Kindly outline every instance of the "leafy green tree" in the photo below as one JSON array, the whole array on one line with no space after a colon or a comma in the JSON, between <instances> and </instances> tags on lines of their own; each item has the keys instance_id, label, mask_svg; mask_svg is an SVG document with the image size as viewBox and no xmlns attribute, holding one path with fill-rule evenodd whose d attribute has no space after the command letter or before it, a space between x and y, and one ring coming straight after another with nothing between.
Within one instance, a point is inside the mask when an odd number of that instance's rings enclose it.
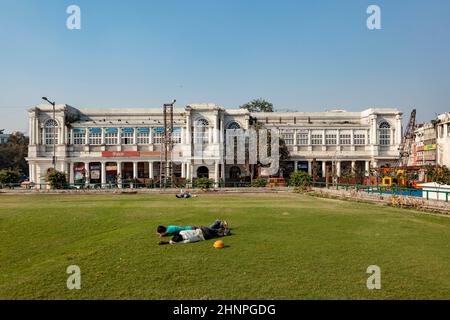
<instances>
[{"instance_id":1,"label":"leafy green tree","mask_svg":"<svg viewBox=\"0 0 450 320\"><path fill-rule=\"evenodd\" d=\"M445 166L433 166L429 165L428 167L427 165L427 174L428 180L442 184L450 184L450 170Z\"/></svg>"},{"instance_id":2,"label":"leafy green tree","mask_svg":"<svg viewBox=\"0 0 450 320\"><path fill-rule=\"evenodd\" d=\"M295 171L290 174L290 177L289 184L301 190L306 190L307 188L311 186L312 181L312 177L307 173L302 171Z\"/></svg>"},{"instance_id":3,"label":"leafy green tree","mask_svg":"<svg viewBox=\"0 0 450 320\"><path fill-rule=\"evenodd\" d=\"M273 104L261 98L257 99L255 99L251 101L240 106L241 109L246 109L250 112L272 112L274 111Z\"/></svg>"},{"instance_id":4,"label":"leafy green tree","mask_svg":"<svg viewBox=\"0 0 450 320\"><path fill-rule=\"evenodd\" d=\"M20 178L19 172L17 170L7 169L4 169L0 170L0 183L3 184L11 184L18 183Z\"/></svg>"},{"instance_id":5,"label":"leafy green tree","mask_svg":"<svg viewBox=\"0 0 450 320\"><path fill-rule=\"evenodd\" d=\"M23 135L25 134L17 132L10 135L7 143L3 144L0 144L0 169L11 169L17 171L22 174L28 175L28 165L25 159L28 154L28 138Z\"/></svg>"},{"instance_id":6,"label":"leafy green tree","mask_svg":"<svg viewBox=\"0 0 450 320\"><path fill-rule=\"evenodd\" d=\"M46 174L45 177L46 182L50 183L50 186L54 189L62 189L67 183L66 174L63 172L58 171L54 169L49 169Z\"/></svg>"}]
</instances>

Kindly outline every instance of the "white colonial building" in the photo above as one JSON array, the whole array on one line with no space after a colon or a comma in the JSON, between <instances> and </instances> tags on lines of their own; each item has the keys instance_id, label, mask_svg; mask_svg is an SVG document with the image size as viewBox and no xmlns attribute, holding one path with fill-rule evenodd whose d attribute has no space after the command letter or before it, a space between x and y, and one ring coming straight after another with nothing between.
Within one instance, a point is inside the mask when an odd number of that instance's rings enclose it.
<instances>
[{"instance_id":1,"label":"white colonial building","mask_svg":"<svg viewBox=\"0 0 450 320\"><path fill-rule=\"evenodd\" d=\"M253 113L240 109L226 109L214 104L192 104L182 108L174 108L174 137L177 151L173 155L175 176L189 179L201 176L207 176L215 180L232 181L240 179L247 170L245 165L225 164L222 153L226 129L248 129L251 121L255 120L265 127L278 129L289 150L290 158L284 163L287 170L303 170L311 173L313 159L318 162L319 174L324 175L326 166L334 163L337 175L349 170L365 172L372 168L388 164L394 165L399 157L398 147L402 139L402 113L396 109L382 109L372 108L359 112L347 112L343 110L332 110L324 112L289 112ZM28 159L30 170L30 181L43 184L46 171L54 165L52 159L55 154L55 168L66 172L70 182L95 183L107 183L119 179L156 179L160 177L161 148L164 129L162 108L154 109L77 109L67 105L56 105L54 118L52 105L38 105L28 110L30 139ZM193 142L201 142L205 147L204 157L207 163L194 162Z\"/></svg>"},{"instance_id":2,"label":"white colonial building","mask_svg":"<svg viewBox=\"0 0 450 320\"><path fill-rule=\"evenodd\" d=\"M437 125L437 165L444 165L450 168L450 113L448 112L438 116L436 127Z\"/></svg>"}]
</instances>

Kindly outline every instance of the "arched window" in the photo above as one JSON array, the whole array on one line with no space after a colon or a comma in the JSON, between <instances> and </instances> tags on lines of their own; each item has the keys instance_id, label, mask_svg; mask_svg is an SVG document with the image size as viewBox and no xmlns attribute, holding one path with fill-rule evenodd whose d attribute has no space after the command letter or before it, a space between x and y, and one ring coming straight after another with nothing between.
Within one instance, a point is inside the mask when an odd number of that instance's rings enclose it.
<instances>
[{"instance_id":1,"label":"arched window","mask_svg":"<svg viewBox=\"0 0 450 320\"><path fill-rule=\"evenodd\" d=\"M241 127L239 123L235 121L234 121L230 123L229 123L227 127L227 129L240 129Z\"/></svg>"},{"instance_id":2,"label":"arched window","mask_svg":"<svg viewBox=\"0 0 450 320\"><path fill-rule=\"evenodd\" d=\"M209 142L209 122L205 119L200 119L195 122L194 132L195 142L197 144L208 144Z\"/></svg>"},{"instance_id":3,"label":"arched window","mask_svg":"<svg viewBox=\"0 0 450 320\"><path fill-rule=\"evenodd\" d=\"M44 129L44 142L46 145L50 145L57 144L58 142L58 131L57 126L58 128L58 124L54 119L50 119L45 122Z\"/></svg>"},{"instance_id":4,"label":"arched window","mask_svg":"<svg viewBox=\"0 0 450 320\"><path fill-rule=\"evenodd\" d=\"M197 169L197 178L209 178L209 170L206 166L202 166Z\"/></svg>"},{"instance_id":5,"label":"arched window","mask_svg":"<svg viewBox=\"0 0 450 320\"><path fill-rule=\"evenodd\" d=\"M232 180L238 180L240 178L241 172L240 168L236 166L234 166L229 169L229 178Z\"/></svg>"},{"instance_id":6,"label":"arched window","mask_svg":"<svg viewBox=\"0 0 450 320\"><path fill-rule=\"evenodd\" d=\"M382 145L390 145L391 143L391 128L390 124L386 122L383 122L379 124L379 144Z\"/></svg>"}]
</instances>

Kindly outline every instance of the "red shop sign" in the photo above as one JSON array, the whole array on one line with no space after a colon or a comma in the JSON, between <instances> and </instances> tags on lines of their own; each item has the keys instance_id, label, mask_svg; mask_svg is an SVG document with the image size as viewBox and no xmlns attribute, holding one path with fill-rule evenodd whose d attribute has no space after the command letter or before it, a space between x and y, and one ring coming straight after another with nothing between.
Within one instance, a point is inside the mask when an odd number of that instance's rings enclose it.
<instances>
[{"instance_id":1,"label":"red shop sign","mask_svg":"<svg viewBox=\"0 0 450 320\"><path fill-rule=\"evenodd\" d=\"M102 157L139 157L140 155L140 153L136 151L125 151L121 152L117 151L106 151L102 152Z\"/></svg>"}]
</instances>

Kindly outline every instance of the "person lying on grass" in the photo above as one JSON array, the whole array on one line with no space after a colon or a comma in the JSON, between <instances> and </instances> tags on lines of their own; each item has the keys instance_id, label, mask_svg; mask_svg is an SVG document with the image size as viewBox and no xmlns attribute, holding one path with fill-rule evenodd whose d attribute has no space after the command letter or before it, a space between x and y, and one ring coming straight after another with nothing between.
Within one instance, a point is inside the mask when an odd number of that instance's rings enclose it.
<instances>
[{"instance_id":1,"label":"person lying on grass","mask_svg":"<svg viewBox=\"0 0 450 320\"><path fill-rule=\"evenodd\" d=\"M186 230L180 231L178 235L173 236L169 242L165 241L160 241L159 245L171 244L184 243L190 243L207 240L211 239L225 236L230 235L230 230L229 230L227 222L225 221L216 220L211 226L207 227L203 226L192 230Z\"/></svg>"},{"instance_id":2,"label":"person lying on grass","mask_svg":"<svg viewBox=\"0 0 450 320\"><path fill-rule=\"evenodd\" d=\"M174 236L179 234L179 232L189 230L193 230L196 228L193 226L179 226L171 225L167 226L159 225L157 228L157 234L161 237L170 236Z\"/></svg>"},{"instance_id":3,"label":"person lying on grass","mask_svg":"<svg viewBox=\"0 0 450 320\"><path fill-rule=\"evenodd\" d=\"M179 194L176 195L177 198L190 198L193 196L187 191L183 191L183 189L181 189Z\"/></svg>"}]
</instances>

